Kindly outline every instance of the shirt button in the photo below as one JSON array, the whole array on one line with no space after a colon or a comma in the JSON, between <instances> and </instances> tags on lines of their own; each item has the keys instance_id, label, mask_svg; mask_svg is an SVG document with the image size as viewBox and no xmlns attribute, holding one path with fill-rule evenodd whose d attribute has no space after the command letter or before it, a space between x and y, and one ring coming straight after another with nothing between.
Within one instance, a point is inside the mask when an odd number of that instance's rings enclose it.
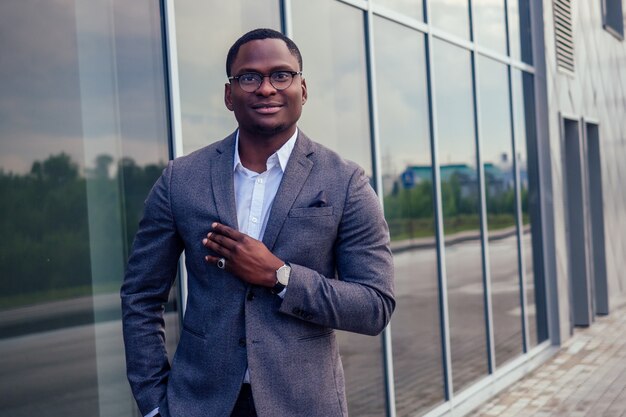
<instances>
[{"instance_id":1,"label":"shirt button","mask_svg":"<svg viewBox=\"0 0 626 417\"><path fill-rule=\"evenodd\" d=\"M255 217L252 217L251 220L253 223L257 223L258 221L259 220Z\"/></svg>"},{"instance_id":2,"label":"shirt button","mask_svg":"<svg viewBox=\"0 0 626 417\"><path fill-rule=\"evenodd\" d=\"M257 181L257 183L262 184L263 183L263 179L262 178L258 178Z\"/></svg>"},{"instance_id":3,"label":"shirt button","mask_svg":"<svg viewBox=\"0 0 626 417\"><path fill-rule=\"evenodd\" d=\"M239 346L244 347L246 346L246 339L244 338L240 338L238 342L239 344Z\"/></svg>"}]
</instances>

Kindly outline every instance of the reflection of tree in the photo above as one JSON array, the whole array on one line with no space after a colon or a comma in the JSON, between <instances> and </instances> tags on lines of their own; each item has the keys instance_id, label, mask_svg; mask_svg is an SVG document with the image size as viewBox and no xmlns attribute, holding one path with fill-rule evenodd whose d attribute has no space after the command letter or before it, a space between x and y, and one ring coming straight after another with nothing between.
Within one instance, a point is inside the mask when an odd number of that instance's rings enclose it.
<instances>
[{"instance_id":1,"label":"reflection of tree","mask_svg":"<svg viewBox=\"0 0 626 417\"><path fill-rule=\"evenodd\" d=\"M95 167L87 178L80 175L78 166L65 152L33 163L30 173L22 175L0 172L0 221L2 233L0 248L0 307L33 301L86 293L90 288L91 283L90 244L88 210L87 181L93 181L103 192L124 194L122 229L108 227L108 232L98 238L105 242L119 241L120 230L126 230L125 242L130 242L135 233L142 210L143 202L151 186L163 169L163 165L137 166L133 160L128 158L120 160L116 175L110 176L109 166L114 162L108 154L97 157ZM110 225L112 221L120 222L118 199L106 195L97 202L104 205L97 210L99 218L90 220ZM106 278L111 284L120 282L121 276L110 276ZM116 245L105 243L104 247L111 248Z\"/></svg>"},{"instance_id":2,"label":"reflection of tree","mask_svg":"<svg viewBox=\"0 0 626 417\"><path fill-rule=\"evenodd\" d=\"M432 181L422 181L411 188L402 188L399 182L396 182L392 192L384 198L385 213L390 229L390 233L393 240L427 236L432 236L434 233L433 212Z\"/></svg>"},{"instance_id":3,"label":"reflection of tree","mask_svg":"<svg viewBox=\"0 0 626 417\"><path fill-rule=\"evenodd\" d=\"M393 185L392 191L384 197L385 214L389 224L392 240L397 240L428 236L432 236L434 232L433 192L431 180L420 180L415 184L411 183L405 184L398 180ZM479 196L476 176L462 170L451 172L441 183L442 204L445 234L449 234L467 230L478 230L480 226ZM508 187L502 186L498 179L487 173L486 177L487 225L490 230L506 228L515 225L515 190L512 186ZM526 210L528 193L526 188L522 188L521 193L522 209L526 224L527 220Z\"/></svg>"}]
</instances>

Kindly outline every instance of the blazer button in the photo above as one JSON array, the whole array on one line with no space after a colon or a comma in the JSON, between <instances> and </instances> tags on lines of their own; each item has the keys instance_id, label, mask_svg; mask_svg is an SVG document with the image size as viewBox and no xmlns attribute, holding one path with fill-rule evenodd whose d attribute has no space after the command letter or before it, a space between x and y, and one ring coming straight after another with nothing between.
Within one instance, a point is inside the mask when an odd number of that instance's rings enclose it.
<instances>
[{"instance_id":1,"label":"blazer button","mask_svg":"<svg viewBox=\"0 0 626 417\"><path fill-rule=\"evenodd\" d=\"M239 346L244 347L246 346L246 339L244 338L240 338L239 341Z\"/></svg>"},{"instance_id":2,"label":"blazer button","mask_svg":"<svg viewBox=\"0 0 626 417\"><path fill-rule=\"evenodd\" d=\"M250 291L247 295L247 300L250 301L254 300L255 296L255 293L252 291Z\"/></svg>"}]
</instances>

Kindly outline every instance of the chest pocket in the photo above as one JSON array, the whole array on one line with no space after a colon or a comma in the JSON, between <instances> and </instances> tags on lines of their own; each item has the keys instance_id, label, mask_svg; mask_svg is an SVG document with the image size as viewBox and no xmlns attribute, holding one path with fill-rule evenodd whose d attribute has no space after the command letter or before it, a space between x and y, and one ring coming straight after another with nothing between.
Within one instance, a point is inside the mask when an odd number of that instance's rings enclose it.
<instances>
[{"instance_id":1,"label":"chest pocket","mask_svg":"<svg viewBox=\"0 0 626 417\"><path fill-rule=\"evenodd\" d=\"M291 218L310 217L333 216L333 206L326 206L324 207L315 207L295 208L291 209L287 215Z\"/></svg>"},{"instance_id":2,"label":"chest pocket","mask_svg":"<svg viewBox=\"0 0 626 417\"><path fill-rule=\"evenodd\" d=\"M283 229L286 236L296 237L301 251L305 245L304 253L311 251L323 251L331 248L335 241L337 230L337 220L332 206L326 206L324 207L316 207L294 208L290 210Z\"/></svg>"}]
</instances>

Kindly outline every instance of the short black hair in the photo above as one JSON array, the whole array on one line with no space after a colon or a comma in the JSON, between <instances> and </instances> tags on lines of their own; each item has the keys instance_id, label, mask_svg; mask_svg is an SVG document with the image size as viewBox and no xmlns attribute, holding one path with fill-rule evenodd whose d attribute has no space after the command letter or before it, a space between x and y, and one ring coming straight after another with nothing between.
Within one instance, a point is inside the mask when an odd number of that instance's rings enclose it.
<instances>
[{"instance_id":1,"label":"short black hair","mask_svg":"<svg viewBox=\"0 0 626 417\"><path fill-rule=\"evenodd\" d=\"M297 58L301 72L303 67L301 54L296 44L289 38L280 32L272 29L264 28L258 28L250 31L241 36L231 47L228 52L226 62L226 70L227 76L231 76L231 68L241 46L253 40L274 39L279 39L285 42L291 54Z\"/></svg>"}]
</instances>

